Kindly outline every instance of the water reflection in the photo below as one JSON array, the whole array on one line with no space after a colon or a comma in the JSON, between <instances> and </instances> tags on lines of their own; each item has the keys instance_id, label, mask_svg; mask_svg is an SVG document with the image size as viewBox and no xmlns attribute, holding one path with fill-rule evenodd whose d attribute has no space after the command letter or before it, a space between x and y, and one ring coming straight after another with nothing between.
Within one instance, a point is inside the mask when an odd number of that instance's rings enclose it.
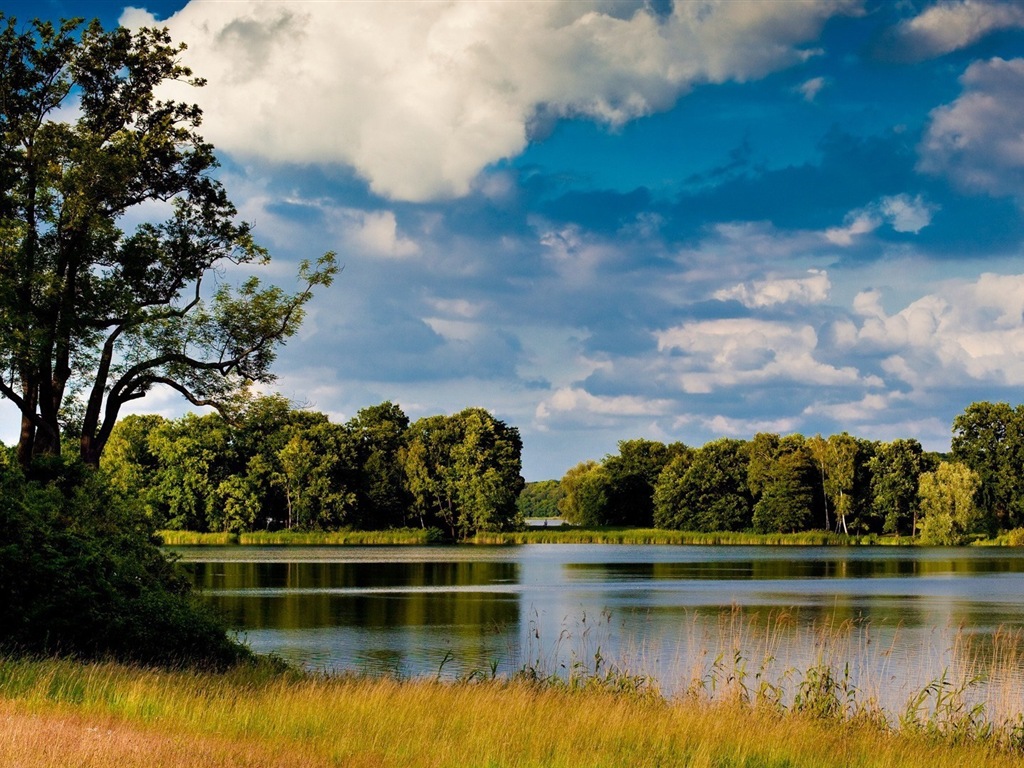
<instances>
[{"instance_id":1,"label":"water reflection","mask_svg":"<svg viewBox=\"0 0 1024 768\"><path fill-rule=\"evenodd\" d=\"M689 684L696 661L738 651L754 662L767 653L784 665L806 669L828 645L831 652L858 655L865 680L900 680L898 688L925 684L962 660L968 644L975 655L993 654L1000 629L1024 627L1024 553L1012 550L888 549L539 545L514 548L180 548L183 564L206 597L229 617L258 652L272 651L313 668L348 669L404 675L464 674L496 664L506 674L531 663L553 670L600 656L654 675L669 689Z\"/></svg>"}]
</instances>

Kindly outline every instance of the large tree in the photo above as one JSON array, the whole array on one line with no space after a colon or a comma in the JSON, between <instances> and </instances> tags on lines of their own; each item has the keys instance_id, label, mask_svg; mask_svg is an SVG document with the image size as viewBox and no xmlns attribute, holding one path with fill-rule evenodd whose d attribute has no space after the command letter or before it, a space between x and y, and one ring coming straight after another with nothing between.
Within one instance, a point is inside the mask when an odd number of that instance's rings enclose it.
<instances>
[{"instance_id":1,"label":"large tree","mask_svg":"<svg viewBox=\"0 0 1024 768\"><path fill-rule=\"evenodd\" d=\"M1012 407L1006 403L975 402L954 419L951 453L953 459L964 464L976 473L980 479L979 502L989 533L1024 525L1024 473L1020 470L1024 464L1024 406Z\"/></svg>"},{"instance_id":2,"label":"large tree","mask_svg":"<svg viewBox=\"0 0 1024 768\"><path fill-rule=\"evenodd\" d=\"M198 133L202 115L196 106L157 98L160 85L170 80L202 85L177 59L184 46L172 44L165 29L103 30L97 22L65 21L58 27L37 21L25 30L0 13L0 266L0 394L20 409L22 425L17 455L26 466L35 455L60 453L62 430L78 437L82 459L96 465L123 404L145 396L155 385L169 386L196 405L224 405L248 381L268 381L277 346L296 331L312 287L329 284L336 270L332 253L300 266L301 288L293 295L248 276L235 288L223 279L236 265L264 262L268 254L254 242L248 224L236 222L236 210L211 172L218 166L212 148ZM167 220L121 229L127 220L145 220L158 210L167 210Z\"/></svg>"}]
</instances>

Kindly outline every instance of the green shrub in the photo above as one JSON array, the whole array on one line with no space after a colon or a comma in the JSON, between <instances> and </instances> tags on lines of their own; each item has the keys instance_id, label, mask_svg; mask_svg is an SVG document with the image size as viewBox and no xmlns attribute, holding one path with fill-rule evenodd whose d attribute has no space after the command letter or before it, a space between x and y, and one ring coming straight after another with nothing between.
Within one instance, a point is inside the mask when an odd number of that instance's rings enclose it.
<instances>
[{"instance_id":1,"label":"green shrub","mask_svg":"<svg viewBox=\"0 0 1024 768\"><path fill-rule=\"evenodd\" d=\"M37 655L64 655L87 659L108 658L137 663L173 666L226 667L252 654L229 638L221 621L193 595L186 580L176 574L172 564L160 550L149 520L135 503L112 492L103 475L76 462L52 459L34 466L28 479L14 466L0 465L0 650Z\"/></svg>"}]
</instances>

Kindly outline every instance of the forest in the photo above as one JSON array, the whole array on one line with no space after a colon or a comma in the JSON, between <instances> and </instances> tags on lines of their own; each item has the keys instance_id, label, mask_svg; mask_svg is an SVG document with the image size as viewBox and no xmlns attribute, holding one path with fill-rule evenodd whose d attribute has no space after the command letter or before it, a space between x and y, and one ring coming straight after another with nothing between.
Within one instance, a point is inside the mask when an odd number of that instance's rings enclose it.
<instances>
[{"instance_id":1,"label":"forest","mask_svg":"<svg viewBox=\"0 0 1024 768\"><path fill-rule=\"evenodd\" d=\"M143 501L158 528L204 531L383 529L405 527L434 528L447 541L521 526L525 517L558 515L573 525L652 527L691 531L743 531L781 533L815 530L914 537L926 543L956 544L1024 526L1024 406L974 402L954 420L950 453L926 452L915 438L875 442L843 433L825 437L760 433L747 440L720 438L698 448L643 439L622 440L617 454L575 465L561 479L525 484L520 476L522 443L518 431L477 407L449 416L430 416L411 423L400 407L390 402L363 409L346 424L334 424L323 413L293 408L281 397L254 398L239 418L230 421L216 414L168 419L153 415L124 418L113 431L102 463L118 490Z\"/></svg>"},{"instance_id":2,"label":"forest","mask_svg":"<svg viewBox=\"0 0 1024 768\"><path fill-rule=\"evenodd\" d=\"M158 528L209 531L380 529L410 527L436 529L440 537L451 540L487 531L507 530L518 525L517 498L524 482L520 476L522 444L518 431L476 407L448 416L429 416L412 423L398 405L388 402L361 410L346 424L333 424L325 414L291 407L285 398L270 396L253 399L236 419L226 419L218 414L167 419L157 416L128 416L113 429L102 463L115 489L142 501Z\"/></svg>"}]
</instances>

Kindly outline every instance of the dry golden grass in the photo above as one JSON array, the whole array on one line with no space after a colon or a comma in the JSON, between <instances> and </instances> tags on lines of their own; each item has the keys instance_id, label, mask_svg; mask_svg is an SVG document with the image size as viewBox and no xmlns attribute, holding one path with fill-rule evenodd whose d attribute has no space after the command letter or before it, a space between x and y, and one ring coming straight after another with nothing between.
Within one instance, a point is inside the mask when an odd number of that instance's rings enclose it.
<instances>
[{"instance_id":1,"label":"dry golden grass","mask_svg":"<svg viewBox=\"0 0 1024 768\"><path fill-rule=\"evenodd\" d=\"M242 670L223 676L145 671L109 665L77 665L66 662L6 662L0 663L0 764L27 768L67 766L174 768L189 766L437 766L683 766L723 768L727 766L861 766L865 768L925 765L935 768L974 766L1020 766L1021 758L981 742L947 746L923 734L898 734L871 722L819 719L740 704L693 698L670 703L654 695L612 693L593 685L578 689L501 681L467 684L338 677L305 677Z\"/></svg>"}]
</instances>

